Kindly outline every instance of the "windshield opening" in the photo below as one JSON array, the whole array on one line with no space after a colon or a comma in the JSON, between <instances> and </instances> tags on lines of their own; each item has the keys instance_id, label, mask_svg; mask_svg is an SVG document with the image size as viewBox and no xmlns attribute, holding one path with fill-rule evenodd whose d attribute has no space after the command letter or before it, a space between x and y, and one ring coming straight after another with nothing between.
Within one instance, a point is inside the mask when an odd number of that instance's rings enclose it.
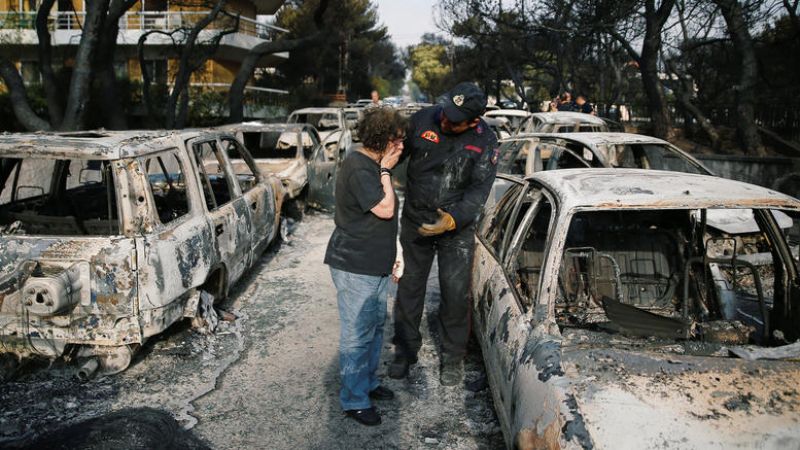
<instances>
[{"instance_id":1,"label":"windshield opening","mask_svg":"<svg viewBox=\"0 0 800 450\"><path fill-rule=\"evenodd\" d=\"M749 209L719 210L614 211L581 212L575 215L570 225L559 269L556 320L562 329L582 329L655 345L661 344L678 353L711 354L727 354L725 347L752 344L762 346L784 345L797 339L797 325L789 312L800 305L800 296L787 276L794 271L797 252L786 260L770 237L767 219ZM790 242L796 242L797 220L779 211L772 211L780 236L788 237Z\"/></svg>"},{"instance_id":2,"label":"windshield opening","mask_svg":"<svg viewBox=\"0 0 800 450\"><path fill-rule=\"evenodd\" d=\"M116 190L110 161L77 159L16 158L0 158L0 233L19 235L55 235L59 236L104 235L120 235L120 228L117 213Z\"/></svg>"},{"instance_id":3,"label":"windshield opening","mask_svg":"<svg viewBox=\"0 0 800 450\"><path fill-rule=\"evenodd\" d=\"M702 170L685 157L666 144L610 144L605 147L606 159L611 167L618 168L635 168L672 171L699 174L707 173Z\"/></svg>"}]
</instances>

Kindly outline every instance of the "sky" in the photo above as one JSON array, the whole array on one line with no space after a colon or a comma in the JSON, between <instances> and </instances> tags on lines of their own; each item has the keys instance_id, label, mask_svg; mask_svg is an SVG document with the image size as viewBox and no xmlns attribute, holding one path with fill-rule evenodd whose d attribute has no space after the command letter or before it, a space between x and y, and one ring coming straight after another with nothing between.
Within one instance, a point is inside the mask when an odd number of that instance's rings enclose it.
<instances>
[{"instance_id":1,"label":"sky","mask_svg":"<svg viewBox=\"0 0 800 450\"><path fill-rule=\"evenodd\" d=\"M400 48L419 42L422 35L427 32L439 32L435 26L433 9L437 0L374 0L378 7L380 21L386 25L394 43Z\"/></svg>"}]
</instances>

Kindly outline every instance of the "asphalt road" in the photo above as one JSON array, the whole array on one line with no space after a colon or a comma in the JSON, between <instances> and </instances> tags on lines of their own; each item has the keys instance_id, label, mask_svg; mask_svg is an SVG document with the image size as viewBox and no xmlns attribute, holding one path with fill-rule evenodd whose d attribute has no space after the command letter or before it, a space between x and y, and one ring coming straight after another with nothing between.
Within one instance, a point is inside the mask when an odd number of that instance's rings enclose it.
<instances>
[{"instance_id":1,"label":"asphalt road","mask_svg":"<svg viewBox=\"0 0 800 450\"><path fill-rule=\"evenodd\" d=\"M180 323L165 334L145 345L130 368L123 373L82 383L74 379L75 366L59 361L49 367L45 362L27 361L13 379L0 385L0 447L20 447L66 426L113 413L138 421L154 421L153 412L127 408L150 407L179 422L178 433L159 422L152 433L171 434L166 438L152 435L153 441L190 438L183 448L282 448L339 449L388 448L495 449L504 445L488 389L482 386L483 365L476 349L466 361L467 381L484 389L474 392L463 387L443 387L438 384L438 362L432 316L438 304L438 284L434 275L430 280L423 330L425 338L419 361L407 380L384 380L397 394L396 400L378 403L384 422L376 427L365 427L343 415L338 404L338 339L339 325L334 288L327 268L322 262L326 244L334 226L331 216L309 213L295 228L290 241L268 251L248 274L233 287L230 300L222 307L235 315L237 320L224 322L212 336L199 333ZM380 372L384 374L391 355L391 308L394 297L390 296L383 361Z\"/></svg>"}]
</instances>

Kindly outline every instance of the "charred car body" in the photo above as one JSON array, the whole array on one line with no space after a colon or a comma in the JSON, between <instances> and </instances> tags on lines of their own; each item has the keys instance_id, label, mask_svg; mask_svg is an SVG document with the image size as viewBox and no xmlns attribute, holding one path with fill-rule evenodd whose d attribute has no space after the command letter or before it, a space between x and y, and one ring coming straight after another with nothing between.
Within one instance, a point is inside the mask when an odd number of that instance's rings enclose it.
<instances>
[{"instance_id":1,"label":"charred car body","mask_svg":"<svg viewBox=\"0 0 800 450\"><path fill-rule=\"evenodd\" d=\"M319 134L313 126L306 124L288 124L278 123L244 122L246 123L226 125L218 128L235 134L245 145L253 157L257 165L262 172L272 174L280 178L289 198L294 199L299 197L308 183L308 163L321 145L321 140ZM240 160L234 161L235 165L245 163Z\"/></svg>"},{"instance_id":2,"label":"charred car body","mask_svg":"<svg viewBox=\"0 0 800 450\"><path fill-rule=\"evenodd\" d=\"M347 151L351 149L353 142L351 133L344 110L342 108L328 107L319 107L317 108L306 108L293 111L289 116L287 120L288 123L298 124L305 123L313 126L319 133L321 139L325 144L335 142L341 148Z\"/></svg>"},{"instance_id":3,"label":"charred car body","mask_svg":"<svg viewBox=\"0 0 800 450\"><path fill-rule=\"evenodd\" d=\"M594 132L556 134L546 133L521 134L501 141L498 172L515 175L529 175L537 171L574 168L635 168L661 170L701 174L711 174L710 170L692 156L664 140L649 136L626 133Z\"/></svg>"},{"instance_id":4,"label":"charred car body","mask_svg":"<svg viewBox=\"0 0 800 450\"><path fill-rule=\"evenodd\" d=\"M629 169L579 169L540 172L524 180L508 178L512 185L494 209L486 214L479 225L472 277L473 321L485 360L497 412L508 446L523 449L548 448L796 448L800 443L799 344L785 345L800 338L800 278L797 267L798 217L800 201L768 189L709 176ZM710 217L720 213L735 212L742 222L752 222L758 231L738 234L733 223L725 230L709 225Z\"/></svg>"},{"instance_id":5,"label":"charred car body","mask_svg":"<svg viewBox=\"0 0 800 450\"><path fill-rule=\"evenodd\" d=\"M602 118L588 114L576 112L562 111L558 112L539 112L533 113L523 120L518 129L520 133L558 133L581 132L606 132L610 131L608 123Z\"/></svg>"},{"instance_id":6,"label":"charred car body","mask_svg":"<svg viewBox=\"0 0 800 450\"><path fill-rule=\"evenodd\" d=\"M111 373L126 369L137 346L184 317L195 317L211 308L214 299L225 298L229 286L249 267L276 236L283 190L278 179L260 174L248 152L231 134L215 132L137 132L7 135L0 136L0 281L0 352L22 355L38 354L53 358L66 354L86 359L85 371ZM234 169L228 155L247 162ZM214 172L206 167L213 162Z\"/></svg>"}]
</instances>

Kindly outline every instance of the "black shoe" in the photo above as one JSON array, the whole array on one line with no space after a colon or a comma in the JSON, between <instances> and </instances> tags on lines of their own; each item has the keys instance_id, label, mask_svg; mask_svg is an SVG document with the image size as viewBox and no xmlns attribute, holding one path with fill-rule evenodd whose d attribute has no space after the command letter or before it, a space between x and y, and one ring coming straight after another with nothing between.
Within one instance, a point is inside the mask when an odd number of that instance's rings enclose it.
<instances>
[{"instance_id":1,"label":"black shoe","mask_svg":"<svg viewBox=\"0 0 800 450\"><path fill-rule=\"evenodd\" d=\"M401 379L408 376L410 365L416 364L417 360L416 356L409 358L405 354L397 352L399 353L395 353L394 359L390 365L388 371L389 377L395 379Z\"/></svg>"},{"instance_id":2,"label":"black shoe","mask_svg":"<svg viewBox=\"0 0 800 450\"><path fill-rule=\"evenodd\" d=\"M369 397L376 400L392 400L395 396L394 392L387 388L383 386L379 385L378 387L373 390L369 392Z\"/></svg>"},{"instance_id":3,"label":"black shoe","mask_svg":"<svg viewBox=\"0 0 800 450\"><path fill-rule=\"evenodd\" d=\"M369 408L356 410L346 410L345 412L348 416L353 418L360 423L367 426L373 426L381 424L381 417L373 406Z\"/></svg>"}]
</instances>

